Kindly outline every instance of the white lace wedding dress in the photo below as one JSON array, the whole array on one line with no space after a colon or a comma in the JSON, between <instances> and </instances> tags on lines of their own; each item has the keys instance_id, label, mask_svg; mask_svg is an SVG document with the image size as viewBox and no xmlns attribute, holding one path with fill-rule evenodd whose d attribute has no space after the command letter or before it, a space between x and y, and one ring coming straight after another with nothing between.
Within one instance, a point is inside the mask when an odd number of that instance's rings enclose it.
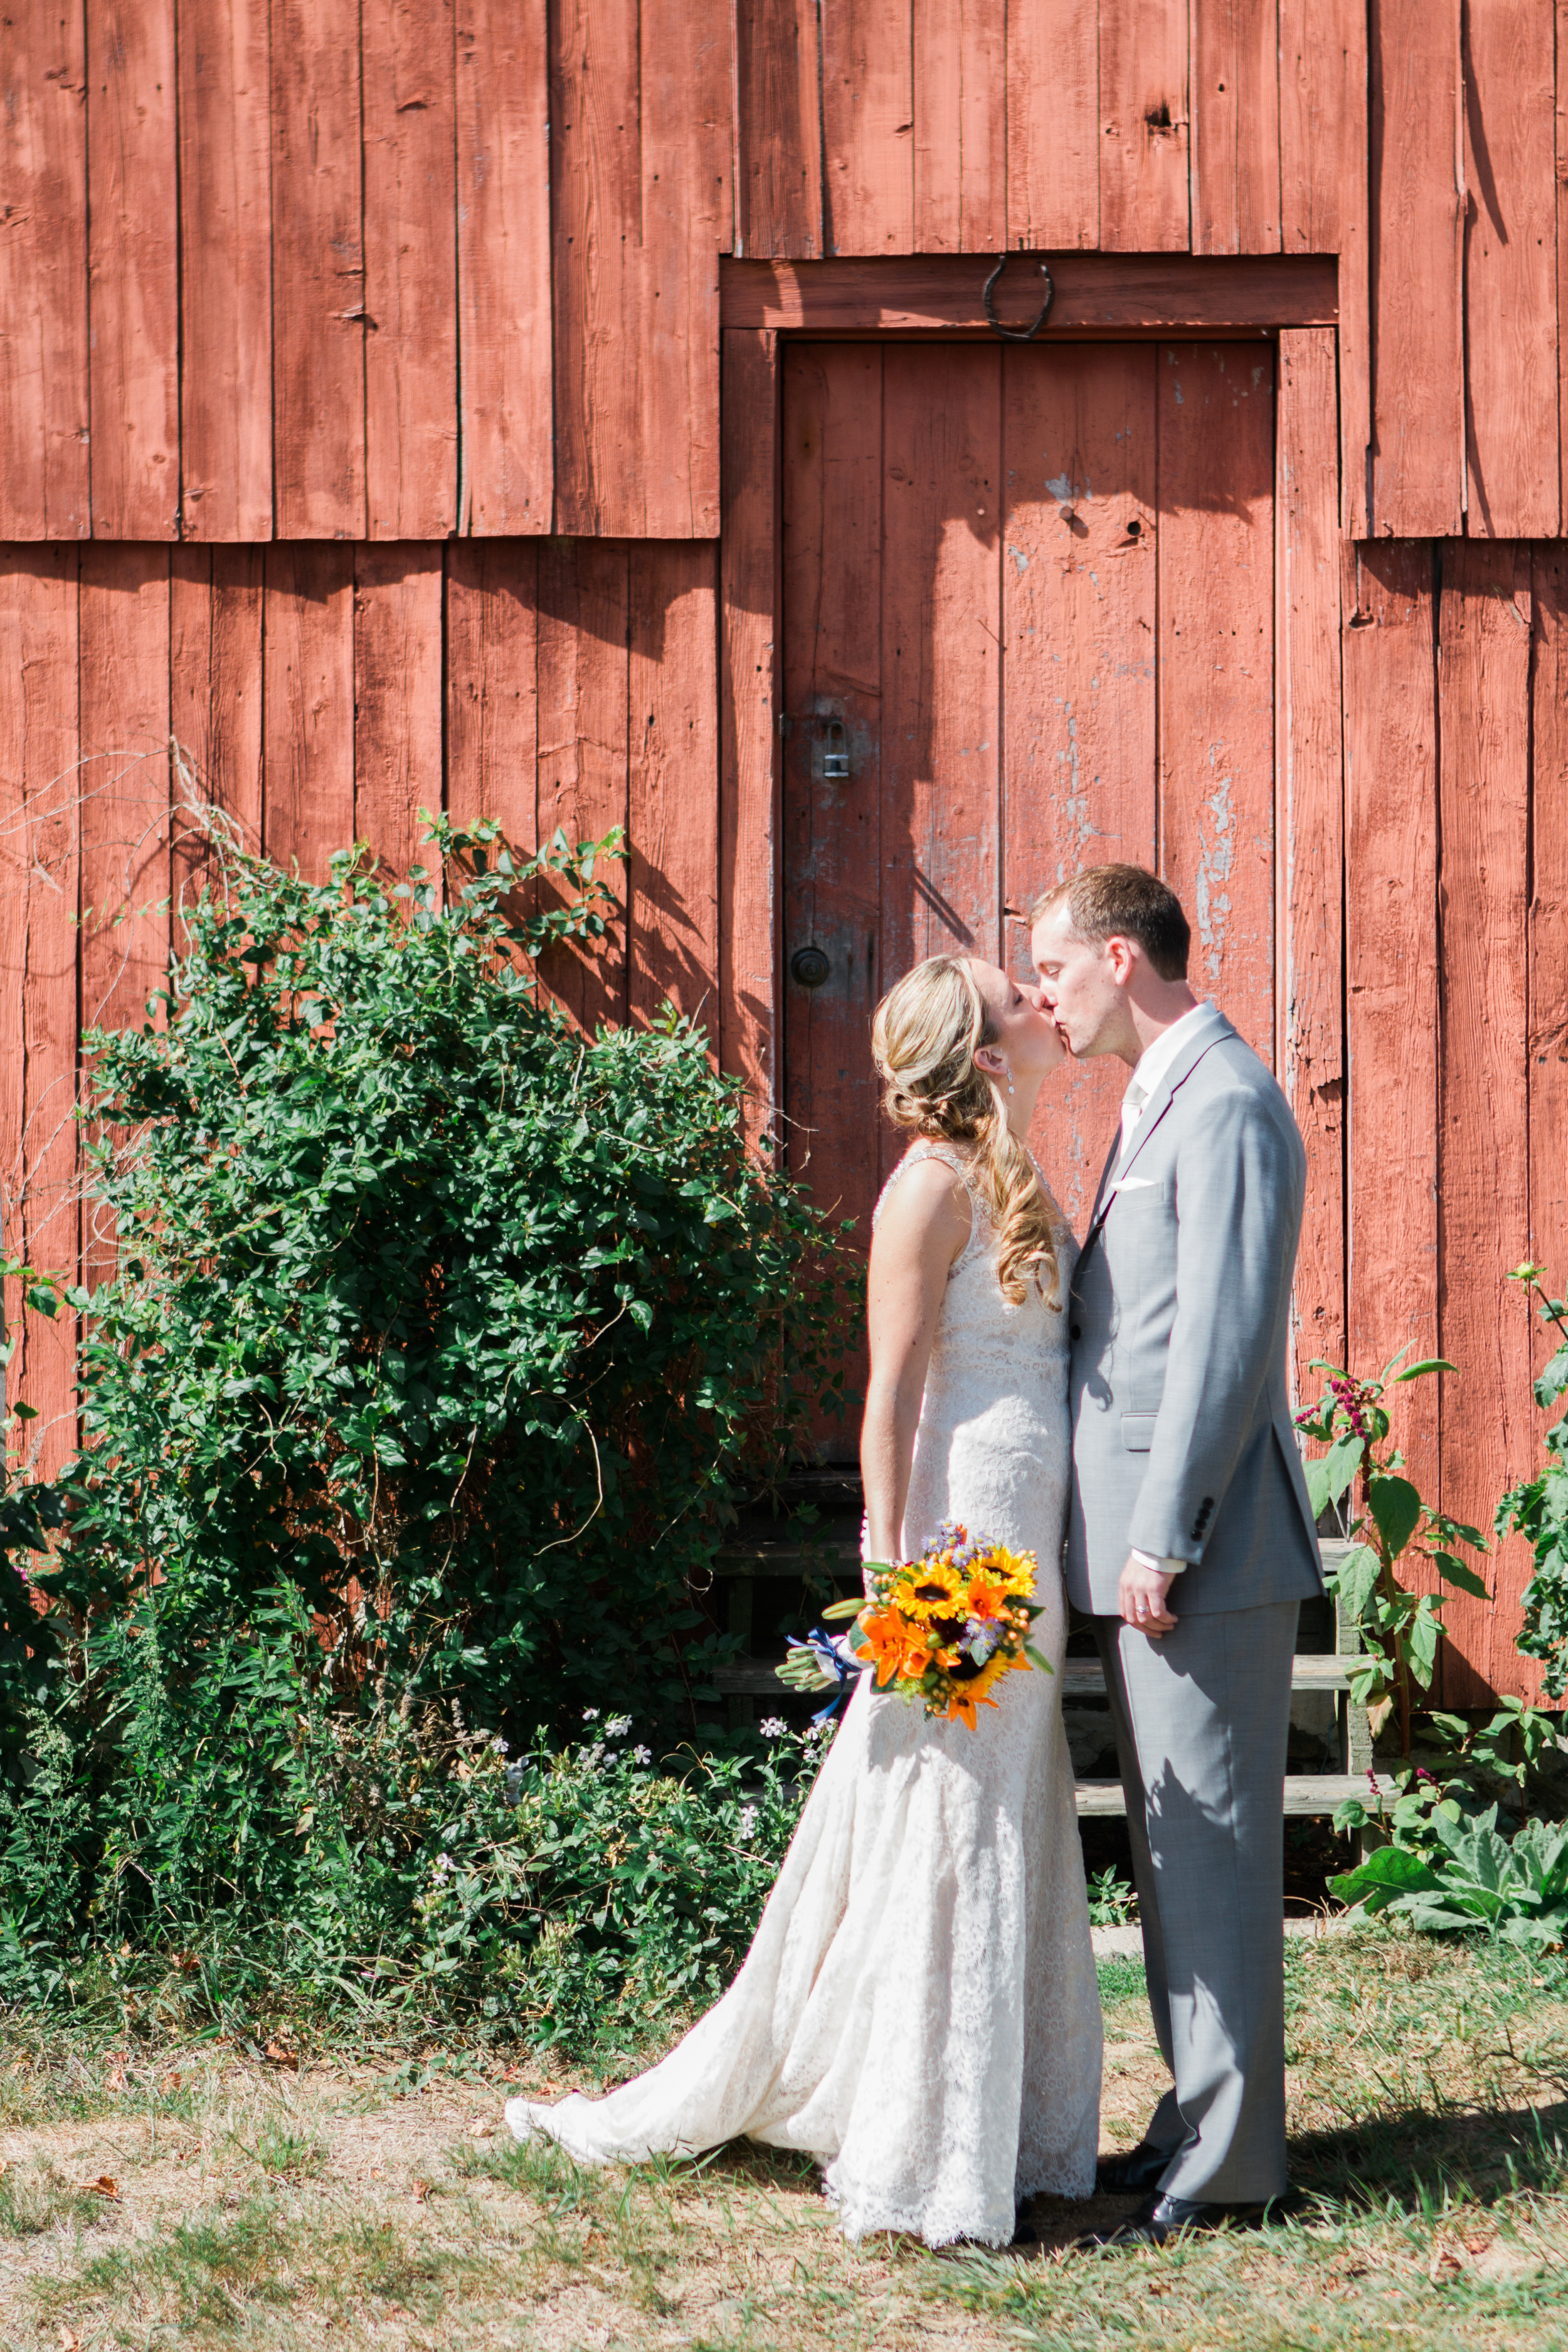
<instances>
[{"instance_id":1,"label":"white lace wedding dress","mask_svg":"<svg viewBox=\"0 0 1568 2352\"><path fill-rule=\"evenodd\" d=\"M995 1241L976 1201L969 1244L952 1269L928 1372L903 1533L905 1556L917 1554L944 1518L1039 1556L1035 1640L1058 1671L1007 1675L973 1732L860 1682L806 1805L746 1961L729 1990L660 2064L601 2100L573 2095L551 2106L514 2098L505 2115L519 2139L543 2132L583 2162L637 2161L658 2152L695 2153L740 2136L816 2156L847 2236L909 2231L934 2246L966 2239L1002 2245L1014 2234L1016 2206L1038 2190L1079 2198L1092 2189L1098 2138L1102 2031L1060 1694L1066 1609L1060 1567L1069 1465L1065 1315L1047 1308L1034 1286L1017 1307L1004 1302L995 1277ZM1058 1234L1064 1301L1076 1249L1065 1225ZM931 1147L915 1147L890 1182Z\"/></svg>"}]
</instances>

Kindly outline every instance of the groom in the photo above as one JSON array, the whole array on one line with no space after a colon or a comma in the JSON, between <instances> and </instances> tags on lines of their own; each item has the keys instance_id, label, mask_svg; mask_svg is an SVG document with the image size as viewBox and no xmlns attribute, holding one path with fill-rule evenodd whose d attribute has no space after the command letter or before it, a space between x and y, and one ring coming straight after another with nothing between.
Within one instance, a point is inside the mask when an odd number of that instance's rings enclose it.
<instances>
[{"instance_id":1,"label":"groom","mask_svg":"<svg viewBox=\"0 0 1568 2352\"><path fill-rule=\"evenodd\" d=\"M1186 980L1190 926L1173 892L1142 867L1108 864L1046 892L1032 909L1032 952L1045 999L1078 1057L1117 1055L1131 1074L1069 1299L1074 1474L1067 1549L1068 1591L1094 1619L1121 1761L1154 2029L1173 2080L1135 2150L1100 2164L1100 2186L1144 2200L1110 2240L1157 2243L1180 2230L1258 2216L1286 2189L1283 2027L1282 1794L1299 1602L1321 1590L1316 1535L1290 1418L1285 1360L1290 1292L1302 1208L1306 1156L1289 1107L1271 1074L1215 1007L1196 999Z\"/></svg>"}]
</instances>

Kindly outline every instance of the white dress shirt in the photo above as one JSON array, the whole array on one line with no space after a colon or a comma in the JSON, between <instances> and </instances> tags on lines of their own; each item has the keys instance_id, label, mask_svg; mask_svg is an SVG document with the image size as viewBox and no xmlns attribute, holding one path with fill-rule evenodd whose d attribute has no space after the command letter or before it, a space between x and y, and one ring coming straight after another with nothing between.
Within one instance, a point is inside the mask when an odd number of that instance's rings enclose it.
<instances>
[{"instance_id":1,"label":"white dress shirt","mask_svg":"<svg viewBox=\"0 0 1568 2352\"><path fill-rule=\"evenodd\" d=\"M1206 1000L1182 1015L1145 1048L1134 1068L1123 1100L1119 1164L1125 1160L1147 1101L1158 1088L1192 1031L1209 1006ZM1152 1572L1177 1575L1189 1564L1176 1555L1158 1558L1134 1548L1130 1558Z\"/></svg>"}]
</instances>

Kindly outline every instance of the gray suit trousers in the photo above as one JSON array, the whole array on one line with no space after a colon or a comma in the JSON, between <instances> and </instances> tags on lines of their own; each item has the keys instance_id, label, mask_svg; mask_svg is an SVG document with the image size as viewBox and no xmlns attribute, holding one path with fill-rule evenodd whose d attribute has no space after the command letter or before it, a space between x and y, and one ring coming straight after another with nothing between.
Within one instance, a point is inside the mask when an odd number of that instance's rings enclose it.
<instances>
[{"instance_id":1,"label":"gray suit trousers","mask_svg":"<svg viewBox=\"0 0 1568 2352\"><path fill-rule=\"evenodd\" d=\"M1109 1616L1092 1621L1105 1672L1124 1789L1151 2005L1159 2045L1174 2079L1144 2137L1172 2157L1160 2188L1181 2198L1231 2204L1264 2202L1286 2191L1281 1807L1299 1601L1190 1615L1155 1640ZM1176 1579L1171 1606L1180 1612L1182 1578Z\"/></svg>"}]
</instances>

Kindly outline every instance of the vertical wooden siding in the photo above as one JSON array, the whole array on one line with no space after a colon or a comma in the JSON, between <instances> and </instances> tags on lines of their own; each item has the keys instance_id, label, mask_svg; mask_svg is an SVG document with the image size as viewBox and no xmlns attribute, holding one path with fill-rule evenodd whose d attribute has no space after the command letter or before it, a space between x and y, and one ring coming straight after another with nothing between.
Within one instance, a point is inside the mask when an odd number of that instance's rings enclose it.
<instances>
[{"instance_id":1,"label":"vertical wooden siding","mask_svg":"<svg viewBox=\"0 0 1568 2352\"><path fill-rule=\"evenodd\" d=\"M1343 523L1358 536L1550 537L1561 527L1564 126L1559 33L1567 0L840 0L823 11L805 0L16 0L1 65L0 166L8 210L0 248L0 528L17 538L426 538L460 533L710 537L718 530L719 257L1048 249L1340 256Z\"/></svg>"}]
</instances>

